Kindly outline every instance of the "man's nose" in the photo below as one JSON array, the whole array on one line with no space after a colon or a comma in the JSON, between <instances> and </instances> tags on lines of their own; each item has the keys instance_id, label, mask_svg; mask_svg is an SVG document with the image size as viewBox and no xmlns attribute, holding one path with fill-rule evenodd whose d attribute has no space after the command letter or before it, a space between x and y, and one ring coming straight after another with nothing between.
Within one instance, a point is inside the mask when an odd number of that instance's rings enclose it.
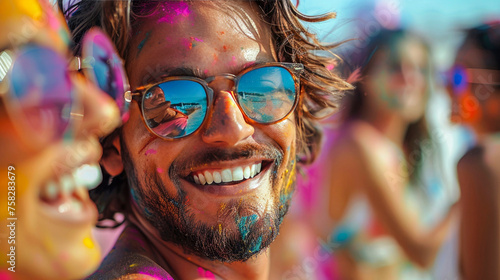
<instances>
[{"instance_id":1,"label":"man's nose","mask_svg":"<svg viewBox=\"0 0 500 280\"><path fill-rule=\"evenodd\" d=\"M231 92L234 85L234 81L225 77L217 77L210 83L210 87L214 90L214 99L212 109L209 113L208 119L202 130L202 140L206 143L220 145L233 146L254 134L254 127L248 123L246 121Z\"/></svg>"},{"instance_id":2,"label":"man's nose","mask_svg":"<svg viewBox=\"0 0 500 280\"><path fill-rule=\"evenodd\" d=\"M88 137L90 136L103 137L107 135L120 125L120 119L118 107L112 98L94 85L81 77L72 77L81 102L81 106L80 110L76 112L75 118L80 118L80 123L74 137Z\"/></svg>"}]
</instances>

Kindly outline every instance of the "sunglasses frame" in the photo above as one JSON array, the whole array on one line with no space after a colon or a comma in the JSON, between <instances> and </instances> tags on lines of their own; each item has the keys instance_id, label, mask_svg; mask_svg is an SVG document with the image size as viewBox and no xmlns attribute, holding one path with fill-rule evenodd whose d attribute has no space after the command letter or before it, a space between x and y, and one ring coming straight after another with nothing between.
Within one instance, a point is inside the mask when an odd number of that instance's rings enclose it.
<instances>
[{"instance_id":1,"label":"sunglasses frame","mask_svg":"<svg viewBox=\"0 0 500 280\"><path fill-rule=\"evenodd\" d=\"M137 88L132 92L130 91L126 92L124 98L128 102L136 101L140 107L142 120L149 131L153 134L163 139L171 141L186 137L196 133L206 123L208 114L212 109L214 98L214 90L208 85L220 76L233 81L233 86L229 92L235 101L246 122L250 124L262 124L269 125L277 123L289 117L289 116L295 109L301 97L300 75L304 68L303 64L299 63L281 62L268 62L266 63L256 64L245 69L236 75L228 73L224 73L217 75L208 77L204 79L192 76L174 76L168 77L159 82L151 83ZM196 82L204 88L207 99L207 106L206 113L202 122L198 127L190 133L182 136L174 138L162 136L154 132L152 128L148 125L144 111L143 104L145 94L152 88L167 82L176 80L191 81ZM294 102L288 113L283 117L277 120L270 122L262 122L251 119L244 111L236 95L237 86L242 76L251 71L268 67L279 67L285 69L290 73L294 81L295 91L295 95Z\"/></svg>"},{"instance_id":2,"label":"sunglasses frame","mask_svg":"<svg viewBox=\"0 0 500 280\"><path fill-rule=\"evenodd\" d=\"M82 71L85 77L92 81L100 90L108 94L108 96L112 97L120 110L120 114L122 118L122 122L126 122L126 116L128 112L129 103L124 99L125 93L130 91L130 87L125 69L124 68L124 63L123 59L119 57L115 47L106 34L100 28L92 27L85 35L82 41L82 51L81 56L75 56L72 68L73 70ZM95 58L93 55L92 46L96 44L96 38L99 38L104 44L104 48L111 53L111 57L112 61L107 63L115 73L117 70L123 81L122 80L123 93L118 92L114 98L108 93L99 87L99 83L94 70L94 62Z\"/></svg>"}]
</instances>

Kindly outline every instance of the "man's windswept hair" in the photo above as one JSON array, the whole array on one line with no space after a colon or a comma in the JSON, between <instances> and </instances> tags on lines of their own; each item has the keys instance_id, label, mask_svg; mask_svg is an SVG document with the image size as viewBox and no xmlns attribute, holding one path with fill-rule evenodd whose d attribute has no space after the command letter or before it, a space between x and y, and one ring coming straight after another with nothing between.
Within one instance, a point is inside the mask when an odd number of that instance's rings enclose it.
<instances>
[{"instance_id":1,"label":"man's windswept hair","mask_svg":"<svg viewBox=\"0 0 500 280\"><path fill-rule=\"evenodd\" d=\"M300 75L301 89L301 96L295 112L295 119L297 126L297 150L298 162L304 164L311 163L316 157L321 144L322 133L317 122L327 112L334 112L338 107L343 92L352 88L349 84L331 70L338 62L338 58L330 51L341 43L323 44L317 39L316 35L310 32L302 25L301 21L310 23L327 21L336 17L336 13L329 13L317 16L308 16L303 14L288 0L241 0L255 2L262 20L270 26L279 62L288 62L303 63L305 71ZM96 26L100 27L110 36L122 58L127 61L130 40L134 31L135 24L144 16L155 12L161 1L129 0L89 0L71 1L63 9L63 0L58 0L59 7L66 17L75 42L75 51L79 53L79 44L84 35L91 27ZM321 52L327 52L330 56L317 55ZM224 3L230 0L219 0Z\"/></svg>"}]
</instances>

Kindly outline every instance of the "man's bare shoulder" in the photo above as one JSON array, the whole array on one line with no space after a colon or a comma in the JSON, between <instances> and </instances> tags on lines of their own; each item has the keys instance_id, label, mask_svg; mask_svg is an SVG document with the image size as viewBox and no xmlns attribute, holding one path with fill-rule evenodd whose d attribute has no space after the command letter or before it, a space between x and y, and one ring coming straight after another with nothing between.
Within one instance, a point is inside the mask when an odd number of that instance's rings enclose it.
<instances>
[{"instance_id":1,"label":"man's bare shoulder","mask_svg":"<svg viewBox=\"0 0 500 280\"><path fill-rule=\"evenodd\" d=\"M138 279L173 279L169 273L162 268L159 264L154 261L152 255L149 251L144 236L135 227L126 227L124 231L120 236L114 247L104 259L99 268L90 276L86 279L95 280L106 280L117 279L121 280Z\"/></svg>"}]
</instances>

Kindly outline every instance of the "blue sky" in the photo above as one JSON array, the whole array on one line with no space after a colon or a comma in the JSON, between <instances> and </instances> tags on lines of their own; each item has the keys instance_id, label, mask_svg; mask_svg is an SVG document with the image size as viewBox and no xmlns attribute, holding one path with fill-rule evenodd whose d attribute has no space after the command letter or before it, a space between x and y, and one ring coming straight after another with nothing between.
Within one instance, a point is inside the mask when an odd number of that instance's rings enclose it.
<instances>
[{"instance_id":1,"label":"blue sky","mask_svg":"<svg viewBox=\"0 0 500 280\"><path fill-rule=\"evenodd\" d=\"M342 0L300 0L299 10L306 14L319 14L331 11L337 12L337 19L331 21L327 24L317 24L310 27L323 37L332 27L336 30L324 39L328 41L338 41L344 39L356 37L360 31L370 29L363 22L357 19L361 17L365 19L376 14L374 7L376 3L381 4L385 3L379 11L379 15L386 19L390 16L398 18L401 25L414 30L427 37L433 46L435 59L439 67L445 67L452 62L455 49L461 40L461 34L458 30L475 25L486 20L500 19L500 0ZM368 11L360 13L363 9Z\"/></svg>"}]
</instances>

